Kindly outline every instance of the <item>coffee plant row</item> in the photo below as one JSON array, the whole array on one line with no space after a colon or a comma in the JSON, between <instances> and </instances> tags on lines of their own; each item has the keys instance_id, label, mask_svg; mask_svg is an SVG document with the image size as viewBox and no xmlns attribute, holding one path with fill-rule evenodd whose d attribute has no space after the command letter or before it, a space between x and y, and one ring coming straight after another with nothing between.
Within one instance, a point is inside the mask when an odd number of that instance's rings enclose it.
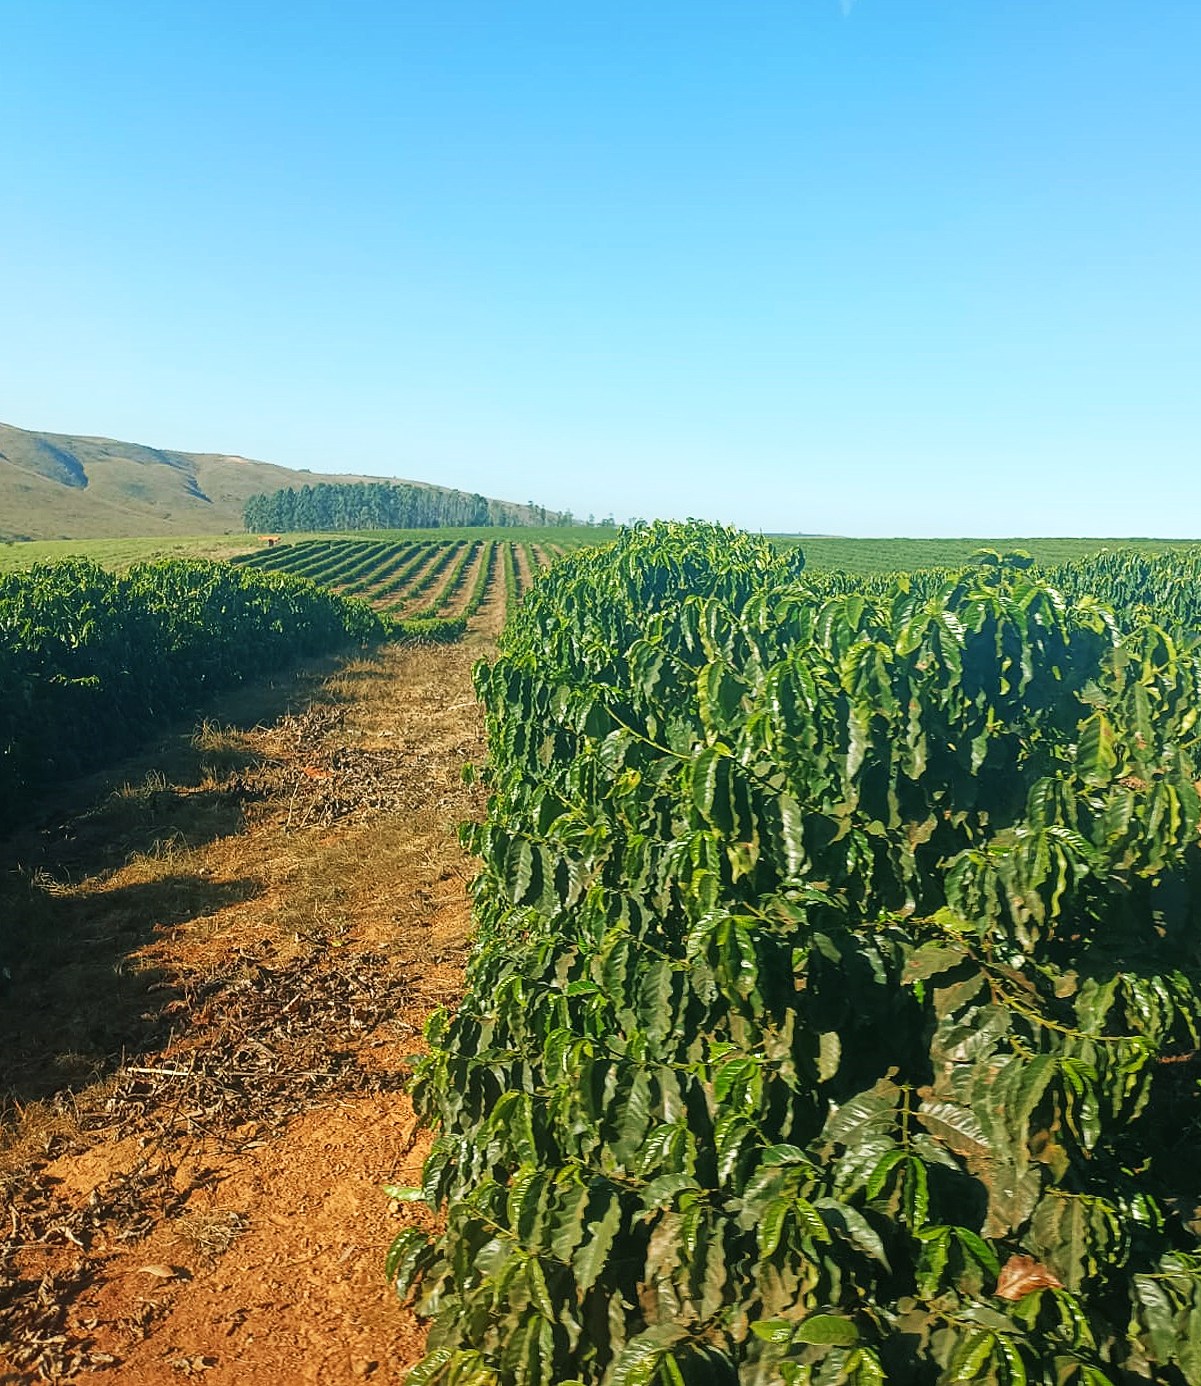
<instances>
[{"instance_id":1,"label":"coffee plant row","mask_svg":"<svg viewBox=\"0 0 1201 1386\"><path fill-rule=\"evenodd\" d=\"M625 532L611 549L567 555L515 610L496 661L475 671L489 729L487 820L463 832L484 865L474 887L477 936L461 1006L433 1016L413 1095L420 1116L437 1131L417 1197L443 1214L438 1236L408 1227L391 1247L388 1273L432 1323L427 1353L409 1386L646 1386L874 1383L1201 1383L1201 1211L1198 1186L1201 872L1197 747L1201 661L1162 572L1098 563L1075 572L1052 584L1018 555L990 555L960 574L845 591L749 536L708 526L658 524Z\"/></svg>"},{"instance_id":2,"label":"coffee plant row","mask_svg":"<svg viewBox=\"0 0 1201 1386\"><path fill-rule=\"evenodd\" d=\"M1090 597L1105 603L1128 624L1133 620L1152 619L1187 632L1201 631L1201 545L1178 551L1154 554L1133 550L1109 550L1085 559L1041 569L1041 575L1063 594L1071 598ZM923 595L932 595L956 577L957 570L933 567L914 572L865 575L836 570L810 571L806 574L808 586L822 595L855 591L882 598L902 583ZM1029 557L1020 551L1003 555L981 549L977 560L1033 569Z\"/></svg>"},{"instance_id":3,"label":"coffee plant row","mask_svg":"<svg viewBox=\"0 0 1201 1386\"><path fill-rule=\"evenodd\" d=\"M305 577L345 594L363 597L382 612L405 621L460 621L445 632L441 625L422 628L436 638L462 634L462 621L474 617L496 585L508 609L522 597L522 584L516 556L520 549L528 573L539 574L563 551L560 545L465 537L409 540L305 540L275 546L235 561L241 566Z\"/></svg>"},{"instance_id":4,"label":"coffee plant row","mask_svg":"<svg viewBox=\"0 0 1201 1386\"><path fill-rule=\"evenodd\" d=\"M70 560L0 577L0 827L16 822L23 798L48 782L71 775L142 741L148 724L188 708L199 697L303 656L392 637L393 627L363 602L349 600L295 578L203 561L165 561L136 565L120 578L84 560Z\"/></svg>"}]
</instances>

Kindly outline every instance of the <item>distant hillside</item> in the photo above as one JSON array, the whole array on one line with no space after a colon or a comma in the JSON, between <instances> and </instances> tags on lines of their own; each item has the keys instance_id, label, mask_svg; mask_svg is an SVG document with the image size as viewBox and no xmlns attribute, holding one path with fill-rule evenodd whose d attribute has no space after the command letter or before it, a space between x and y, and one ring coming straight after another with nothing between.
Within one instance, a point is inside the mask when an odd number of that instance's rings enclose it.
<instances>
[{"instance_id":1,"label":"distant hillside","mask_svg":"<svg viewBox=\"0 0 1201 1386\"><path fill-rule=\"evenodd\" d=\"M239 532L243 530L243 506L252 496L324 482L351 482L393 480L356 474L320 475L236 456L176 452L108 439L34 432L0 424L0 540L144 537ZM536 518L529 506L492 501L517 524ZM442 492L452 489L411 481L404 483Z\"/></svg>"}]
</instances>

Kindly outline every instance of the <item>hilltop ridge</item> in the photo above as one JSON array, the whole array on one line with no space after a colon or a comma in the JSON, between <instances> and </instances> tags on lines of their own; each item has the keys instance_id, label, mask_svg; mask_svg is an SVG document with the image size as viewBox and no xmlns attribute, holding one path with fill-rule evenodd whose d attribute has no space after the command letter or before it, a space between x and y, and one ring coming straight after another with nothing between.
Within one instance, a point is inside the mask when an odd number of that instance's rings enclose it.
<instances>
[{"instance_id":1,"label":"hilltop ridge","mask_svg":"<svg viewBox=\"0 0 1201 1386\"><path fill-rule=\"evenodd\" d=\"M320 483L397 482L401 479L354 473L320 474L229 454L183 452L106 438L31 431L0 423L0 541L35 539L111 538L242 532L244 503L253 495ZM500 501L516 523L529 518L530 506ZM443 492L455 489L442 484L405 480L405 484Z\"/></svg>"}]
</instances>

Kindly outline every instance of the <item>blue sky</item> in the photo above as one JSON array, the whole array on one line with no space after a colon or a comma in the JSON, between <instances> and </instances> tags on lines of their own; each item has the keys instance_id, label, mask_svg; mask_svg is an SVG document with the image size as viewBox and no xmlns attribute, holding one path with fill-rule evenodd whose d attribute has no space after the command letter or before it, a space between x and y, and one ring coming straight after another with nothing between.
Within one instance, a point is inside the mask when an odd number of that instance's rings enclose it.
<instances>
[{"instance_id":1,"label":"blue sky","mask_svg":"<svg viewBox=\"0 0 1201 1386\"><path fill-rule=\"evenodd\" d=\"M0 420L28 428L105 435L185 450L233 452L314 470L408 476L588 515L707 516L755 529L860 534L1201 536L1201 5L1194 0L795 0L785 3L630 0L431 0L423 4L0 0Z\"/></svg>"}]
</instances>

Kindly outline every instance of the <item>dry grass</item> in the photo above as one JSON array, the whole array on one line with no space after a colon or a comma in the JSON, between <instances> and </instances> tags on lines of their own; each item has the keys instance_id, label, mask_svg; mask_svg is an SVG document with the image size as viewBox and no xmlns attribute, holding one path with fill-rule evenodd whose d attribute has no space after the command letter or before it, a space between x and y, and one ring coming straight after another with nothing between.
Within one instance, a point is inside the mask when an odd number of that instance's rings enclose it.
<instances>
[{"instance_id":1,"label":"dry grass","mask_svg":"<svg viewBox=\"0 0 1201 1386\"><path fill-rule=\"evenodd\" d=\"M152 769L147 771L142 781L136 785L132 785L127 781L112 792L112 799L126 807L134 807L153 803L158 796L164 794L168 789L167 777L161 770Z\"/></svg>"},{"instance_id":2,"label":"dry grass","mask_svg":"<svg viewBox=\"0 0 1201 1386\"><path fill-rule=\"evenodd\" d=\"M169 744L163 755L110 776L110 787L35 843L42 865L9 864L0 876L0 964L13 974L8 997L0 996L0 1050L7 1058L0 1097L0 1125L11 1160L24 1142L31 1152L75 1145L82 1137L73 1114L78 1104L94 1108L115 1071L132 1056L155 1051L179 1028L174 970L182 959L191 967L267 939L280 961L316 947L409 947L454 972L470 925L466 885L473 871L457 844L456 823L479 809L461 778L462 765L483 755L479 713L469 690L473 651L443 646L435 649L390 648L347 664L328 679L311 706L265 725L215 716ZM365 767L392 777L384 810L359 809L355 791ZM336 786L342 797L330 822L297 828L302 804L326 801ZM431 985L445 989L446 976L433 976Z\"/></svg>"},{"instance_id":3,"label":"dry grass","mask_svg":"<svg viewBox=\"0 0 1201 1386\"><path fill-rule=\"evenodd\" d=\"M220 724L206 719L196 728L190 739L190 746L199 759L200 788L212 788L224 784L231 776L261 764L260 742L263 728L244 729Z\"/></svg>"},{"instance_id":4,"label":"dry grass","mask_svg":"<svg viewBox=\"0 0 1201 1386\"><path fill-rule=\"evenodd\" d=\"M50 1159L57 1150L79 1146L85 1138L75 1111L62 1111L51 1103L36 1102L25 1105L14 1104L0 1127L0 1182L35 1159Z\"/></svg>"},{"instance_id":5,"label":"dry grass","mask_svg":"<svg viewBox=\"0 0 1201 1386\"><path fill-rule=\"evenodd\" d=\"M245 690L196 727L181 729L104 778L85 782L42 827L0 846L0 962L13 976L0 1001L0 1209L18 1207L23 1231L5 1244L22 1286L51 1285L56 1315L20 1319L24 1357L86 1373L109 1352L125 1358L143 1338L157 1363L168 1341L167 1313L143 1316L146 1263L193 1265L196 1279L166 1281L156 1294L203 1293L204 1266L223 1277L252 1241L273 1247L267 1259L305 1266L312 1220L278 1218L309 1197L334 1209L346 1186L334 1154L290 1166L277 1153L311 1114L371 1111L352 1148L365 1150L377 1129L400 1150L415 1137L412 1114L400 1092L428 1010L458 995L470 924L466 886L475 869L458 846L456 825L482 808L460 772L483 755L481 718L470 688L471 648L391 648L343 666L297 701L287 687ZM372 1285L378 1275L378 1230L356 1233ZM72 1271L82 1244L104 1248L83 1280ZM262 1271L248 1268L241 1305L252 1303ZM262 1193L266 1177L287 1177L288 1195ZM340 1212L331 1211L330 1245L340 1248ZM305 1308L281 1305L277 1313L305 1320Z\"/></svg>"}]
</instances>

